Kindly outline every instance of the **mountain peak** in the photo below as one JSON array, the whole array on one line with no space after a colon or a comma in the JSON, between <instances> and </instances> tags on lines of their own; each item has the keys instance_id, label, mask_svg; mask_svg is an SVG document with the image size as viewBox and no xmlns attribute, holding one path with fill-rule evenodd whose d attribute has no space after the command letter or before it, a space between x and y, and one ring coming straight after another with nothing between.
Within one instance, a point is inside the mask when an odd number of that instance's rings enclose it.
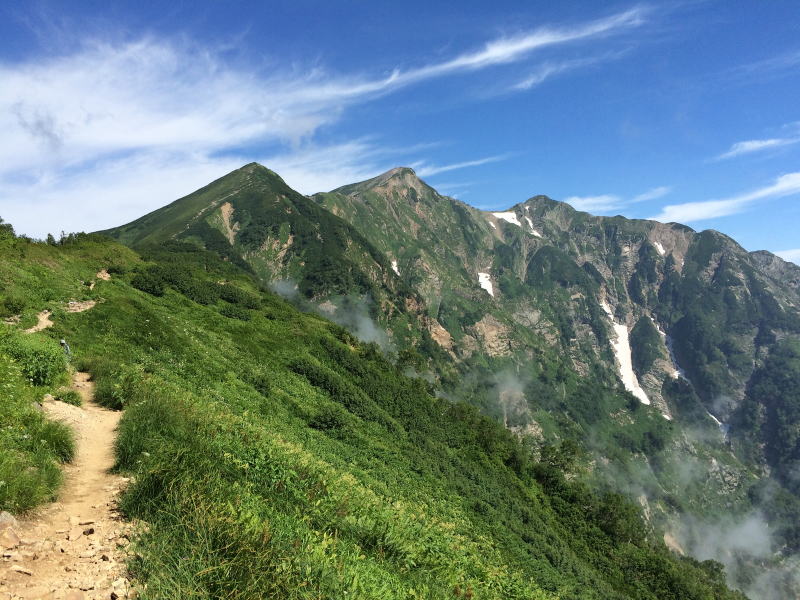
<instances>
[{"instance_id":1,"label":"mountain peak","mask_svg":"<svg viewBox=\"0 0 800 600\"><path fill-rule=\"evenodd\" d=\"M402 167L393 168L378 176L363 183L372 183L372 187L378 187L385 184L391 180L395 180L396 183L401 183L415 188L420 185L425 185L419 178L411 167Z\"/></svg>"},{"instance_id":2,"label":"mountain peak","mask_svg":"<svg viewBox=\"0 0 800 600\"><path fill-rule=\"evenodd\" d=\"M403 166L393 168L373 178L357 183L344 186L332 191L348 195L372 191L383 193L398 191L403 196L407 196L409 190L413 189L418 195L427 195L436 192L417 176L416 172L412 168Z\"/></svg>"}]
</instances>

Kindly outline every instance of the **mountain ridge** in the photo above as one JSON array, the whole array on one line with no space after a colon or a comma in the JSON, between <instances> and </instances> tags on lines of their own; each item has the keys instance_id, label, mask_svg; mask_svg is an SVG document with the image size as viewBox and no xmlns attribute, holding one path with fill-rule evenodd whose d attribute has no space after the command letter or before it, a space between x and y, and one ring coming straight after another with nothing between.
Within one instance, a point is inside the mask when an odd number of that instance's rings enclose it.
<instances>
[{"instance_id":1,"label":"mountain ridge","mask_svg":"<svg viewBox=\"0 0 800 600\"><path fill-rule=\"evenodd\" d=\"M589 470L596 485L640 489L650 517L675 533L681 505L702 513L752 509L756 483L769 481L791 491L795 450L800 457L800 443L782 423L794 423L795 416L776 417L765 391L778 371L773 363L793 360L790 345L800 338L800 298L792 267L768 253L748 253L734 239L713 230L696 231L682 224L592 215L545 196L534 196L503 211L484 211L437 192L408 167L397 167L370 179L309 196L301 196L265 167L253 163L172 204L190 208L155 211L147 218L109 231L121 240L182 240L246 265L265 286L287 280L312 309L347 325L372 319L371 329L385 330L398 362L430 379L444 396L468 401L534 444L572 438L601 459ZM701 485L686 485L683 473L688 463L697 474L710 473ZM774 452L776 430L791 451ZM784 509L768 502L760 505L765 513L777 515ZM353 306L365 301L369 309L353 320ZM260 188L242 191L250 176L262 182ZM792 531L783 529L787 546L794 544ZM785 402L800 404L790 391Z\"/></svg>"}]
</instances>

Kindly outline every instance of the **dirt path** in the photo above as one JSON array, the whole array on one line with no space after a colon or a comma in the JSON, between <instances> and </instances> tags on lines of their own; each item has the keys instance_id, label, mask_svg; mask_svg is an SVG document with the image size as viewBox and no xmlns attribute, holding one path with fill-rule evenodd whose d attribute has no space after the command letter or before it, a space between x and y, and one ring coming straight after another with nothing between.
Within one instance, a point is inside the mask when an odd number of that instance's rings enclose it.
<instances>
[{"instance_id":1,"label":"dirt path","mask_svg":"<svg viewBox=\"0 0 800 600\"><path fill-rule=\"evenodd\" d=\"M52 313L48 310L45 310L37 314L38 323L30 328L23 331L26 333L32 333L40 331L53 326L53 322L49 319Z\"/></svg>"},{"instance_id":2,"label":"dirt path","mask_svg":"<svg viewBox=\"0 0 800 600\"><path fill-rule=\"evenodd\" d=\"M58 501L42 509L27 521L20 521L13 529L13 534L20 541L4 551L0 567L0 600L21 598L26 599L78 600L126 598L136 596L128 593L128 584L124 576L124 545L127 541L126 526L116 512L116 500L127 479L108 472L114 463L113 449L117 426L121 413L104 409L93 401L94 386L86 372L74 375L73 386L81 395L84 406L76 407L57 401L45 402L44 409L50 417L68 423L76 433L77 449L75 460L65 468L66 479ZM5 541L0 535L0 545L14 541L5 530Z\"/></svg>"}]
</instances>

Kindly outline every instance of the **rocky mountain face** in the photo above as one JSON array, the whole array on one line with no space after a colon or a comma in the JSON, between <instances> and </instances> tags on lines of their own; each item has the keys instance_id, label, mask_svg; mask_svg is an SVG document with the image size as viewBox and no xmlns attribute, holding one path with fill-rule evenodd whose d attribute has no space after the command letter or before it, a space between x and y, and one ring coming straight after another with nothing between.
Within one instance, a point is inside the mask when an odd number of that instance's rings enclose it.
<instances>
[{"instance_id":1,"label":"rocky mountain face","mask_svg":"<svg viewBox=\"0 0 800 600\"><path fill-rule=\"evenodd\" d=\"M387 331L399 361L439 384L440 393L474 403L513 430L538 442L577 438L587 447L590 471L634 485L649 514L675 515L684 510L710 511L720 506L745 510L753 501L753 486L771 473L782 489L798 490L793 482L800 455L800 370L796 368L800 325L800 268L767 252L747 252L733 240L715 231L698 232L679 224L590 215L540 195L500 212L485 212L438 193L407 168L396 168L370 180L307 197L290 189L274 172L253 163L166 207L106 233L135 248L178 240L195 243L247 268L266 284L278 281L334 318L348 310L346 298L368 302L369 316Z\"/></svg>"},{"instance_id":2,"label":"rocky mountain face","mask_svg":"<svg viewBox=\"0 0 800 600\"><path fill-rule=\"evenodd\" d=\"M531 329L569 356L572 367L584 375L598 362L617 371L628 390L645 402L653 403L667 416L693 408L685 396L698 400L711 417L727 423L743 401L752 373L777 340L800 334L799 268L767 252L749 253L725 235L712 231L697 232L680 224L592 216L540 195L502 212L483 212L437 193L407 169L395 169L372 180L315 196L315 201L352 224L389 257L401 277L422 294L430 313L434 339L457 357L468 356L479 348L490 355L510 354L525 344L523 338Z\"/></svg>"}]
</instances>

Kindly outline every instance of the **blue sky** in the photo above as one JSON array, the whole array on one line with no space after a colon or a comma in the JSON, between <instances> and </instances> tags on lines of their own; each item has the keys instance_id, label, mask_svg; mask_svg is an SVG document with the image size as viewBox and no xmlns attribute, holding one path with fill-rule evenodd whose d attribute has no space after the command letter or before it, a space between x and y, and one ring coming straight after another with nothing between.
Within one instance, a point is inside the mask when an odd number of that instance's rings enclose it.
<instances>
[{"instance_id":1,"label":"blue sky","mask_svg":"<svg viewBox=\"0 0 800 600\"><path fill-rule=\"evenodd\" d=\"M0 6L0 213L20 231L39 238L48 232L92 230L120 224L163 205L248 162L260 161L306 194L371 177L396 165L410 165L435 188L480 208L502 209L541 193L594 213L684 222L697 229L715 228L732 236L749 250L768 249L800 263L800 3L793 1L559 2L211 2L141 2L7 2Z\"/></svg>"}]
</instances>

